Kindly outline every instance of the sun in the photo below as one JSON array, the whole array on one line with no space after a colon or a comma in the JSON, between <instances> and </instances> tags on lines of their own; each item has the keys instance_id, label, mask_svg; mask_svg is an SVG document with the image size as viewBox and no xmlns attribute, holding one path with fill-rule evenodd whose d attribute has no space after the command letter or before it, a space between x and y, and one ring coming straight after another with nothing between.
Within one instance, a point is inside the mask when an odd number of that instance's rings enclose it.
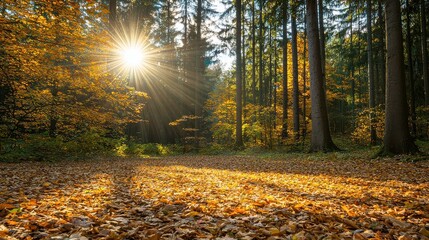
<instances>
[{"instance_id":1,"label":"sun","mask_svg":"<svg viewBox=\"0 0 429 240\"><path fill-rule=\"evenodd\" d=\"M112 43L110 47L110 58L108 70L113 71L120 76L124 76L131 81L141 81L148 79L148 75L157 70L154 66L157 62L159 51L151 43L148 38L149 33L136 25L123 25L119 25L110 32Z\"/></svg>"},{"instance_id":2,"label":"sun","mask_svg":"<svg viewBox=\"0 0 429 240\"><path fill-rule=\"evenodd\" d=\"M142 67L142 66L144 62L145 56L143 47L136 45L132 46L125 46L121 49L119 53L120 53L121 62L123 66L129 69L134 69Z\"/></svg>"}]
</instances>

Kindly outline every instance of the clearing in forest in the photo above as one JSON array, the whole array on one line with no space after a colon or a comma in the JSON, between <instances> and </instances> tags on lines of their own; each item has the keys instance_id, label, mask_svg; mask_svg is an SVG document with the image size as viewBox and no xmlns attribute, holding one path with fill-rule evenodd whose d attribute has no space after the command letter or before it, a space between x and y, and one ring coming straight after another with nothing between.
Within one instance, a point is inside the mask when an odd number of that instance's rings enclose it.
<instances>
[{"instance_id":1,"label":"clearing in forest","mask_svg":"<svg viewBox=\"0 0 429 240\"><path fill-rule=\"evenodd\" d=\"M312 158L305 155L300 157L288 157L273 159L239 156L185 156L147 159L124 159L49 163L32 162L0 164L0 239L221 239L399 239L429 239L429 161L422 161L415 163L391 160L372 160Z\"/></svg>"}]
</instances>

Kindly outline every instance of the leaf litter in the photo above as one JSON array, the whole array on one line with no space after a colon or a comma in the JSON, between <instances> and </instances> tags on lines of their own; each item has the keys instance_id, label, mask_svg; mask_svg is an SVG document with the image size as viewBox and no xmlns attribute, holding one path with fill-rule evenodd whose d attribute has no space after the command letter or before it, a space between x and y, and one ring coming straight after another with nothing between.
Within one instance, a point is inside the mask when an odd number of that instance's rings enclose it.
<instances>
[{"instance_id":1,"label":"leaf litter","mask_svg":"<svg viewBox=\"0 0 429 240\"><path fill-rule=\"evenodd\" d=\"M43 163L36 162L0 164L0 239L145 239L149 240L168 239L291 239L429 239L429 163L425 161L417 163L401 162L387 159L381 160L316 160L301 158L269 159L239 156L181 156L152 159L120 159L99 161Z\"/></svg>"}]
</instances>

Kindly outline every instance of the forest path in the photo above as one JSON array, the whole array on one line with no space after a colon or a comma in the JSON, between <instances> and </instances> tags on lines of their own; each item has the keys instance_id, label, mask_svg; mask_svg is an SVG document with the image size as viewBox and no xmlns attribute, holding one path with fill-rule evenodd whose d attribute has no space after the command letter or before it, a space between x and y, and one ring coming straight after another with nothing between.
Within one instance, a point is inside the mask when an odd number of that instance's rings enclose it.
<instances>
[{"instance_id":1,"label":"forest path","mask_svg":"<svg viewBox=\"0 0 429 240\"><path fill-rule=\"evenodd\" d=\"M46 163L35 162L15 163L0 163L0 239L198 239L317 239L323 236L329 239L365 239L369 238L384 239L429 239L429 161L413 163L386 159L382 160L338 159L326 156L315 158L309 157L284 157L275 159L244 156L182 156L142 159L125 159Z\"/></svg>"}]
</instances>

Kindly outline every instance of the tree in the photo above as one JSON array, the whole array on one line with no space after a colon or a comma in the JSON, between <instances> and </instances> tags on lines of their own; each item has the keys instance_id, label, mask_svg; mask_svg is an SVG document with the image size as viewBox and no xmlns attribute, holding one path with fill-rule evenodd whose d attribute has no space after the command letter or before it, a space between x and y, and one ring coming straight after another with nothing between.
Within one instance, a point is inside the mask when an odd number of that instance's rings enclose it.
<instances>
[{"instance_id":1,"label":"tree","mask_svg":"<svg viewBox=\"0 0 429 240\"><path fill-rule=\"evenodd\" d=\"M326 152L336 150L338 149L332 140L329 128L328 114L327 113L326 98L323 85L324 83L323 79L321 55L317 14L316 0L306 0L307 12L307 31L309 47L310 78L311 84L310 83L311 104L312 126L311 142L310 151L317 152L321 151Z\"/></svg>"},{"instance_id":2,"label":"tree","mask_svg":"<svg viewBox=\"0 0 429 240\"><path fill-rule=\"evenodd\" d=\"M376 142L376 132L374 124L375 112L375 93L374 74L374 70L372 52L372 16L372 7L371 0L367 0L367 45L368 75L369 97L370 119L370 141L373 146Z\"/></svg>"},{"instance_id":3,"label":"tree","mask_svg":"<svg viewBox=\"0 0 429 240\"><path fill-rule=\"evenodd\" d=\"M116 25L116 6L117 8L116 0L109 0L109 23L111 28L111 32L112 30L113 32Z\"/></svg>"},{"instance_id":4,"label":"tree","mask_svg":"<svg viewBox=\"0 0 429 240\"><path fill-rule=\"evenodd\" d=\"M195 100L194 98L195 110L195 141L197 148L199 144L199 133L201 126L202 109L201 98L200 94L203 74L203 67L201 61L203 57L202 52L202 37L201 33L202 23L202 0L197 0L196 19L196 33L197 31L196 40L196 47L195 45L196 50L195 67L196 67L195 72L194 93Z\"/></svg>"},{"instance_id":5,"label":"tree","mask_svg":"<svg viewBox=\"0 0 429 240\"><path fill-rule=\"evenodd\" d=\"M86 131L100 131L121 132L126 123L138 121L144 101L145 94L128 88L125 84L125 79L106 72L106 65L105 56L110 52L109 48L113 47L107 33L103 28L106 26L108 17L101 15L108 8L98 11L95 5L87 2L82 3L70 2L55 2L47 1L42 4L31 2L7 2L2 6L9 10L4 12L0 20L3 24L0 28L0 46L8 46L1 51L2 61L0 61L0 91L6 86L8 93L2 101L6 106L0 106L0 127L3 136L12 137L19 137L25 134L48 132L50 136L74 137ZM27 21L30 19L39 19L36 21Z\"/></svg>"},{"instance_id":6,"label":"tree","mask_svg":"<svg viewBox=\"0 0 429 240\"><path fill-rule=\"evenodd\" d=\"M283 30L282 28L283 34L283 71L282 75L283 93L282 91L283 98L282 107L283 111L282 118L282 130L281 134L282 140L285 140L288 136L287 128L288 128L287 120L288 120L287 108L288 102L288 95L287 72L287 2L289 1L284 1L282 6L282 10Z\"/></svg>"},{"instance_id":7,"label":"tree","mask_svg":"<svg viewBox=\"0 0 429 240\"><path fill-rule=\"evenodd\" d=\"M242 130L242 77L241 46L241 12L242 8L241 4L241 0L236 0L235 5L236 3L236 147L243 147Z\"/></svg>"},{"instance_id":8,"label":"tree","mask_svg":"<svg viewBox=\"0 0 429 240\"><path fill-rule=\"evenodd\" d=\"M259 12L259 105L263 106L264 104L264 64L263 60L265 40L264 35L264 23L263 14L264 10L265 0L260 0L259 3L260 7Z\"/></svg>"},{"instance_id":9,"label":"tree","mask_svg":"<svg viewBox=\"0 0 429 240\"><path fill-rule=\"evenodd\" d=\"M256 104L256 58L256 31L255 14L256 16L255 7L255 0L252 0L252 29L251 33L252 37L252 103L255 104Z\"/></svg>"},{"instance_id":10,"label":"tree","mask_svg":"<svg viewBox=\"0 0 429 240\"><path fill-rule=\"evenodd\" d=\"M325 92L326 90L326 65L325 40L324 18L323 4L323 0L317 0L318 2L318 13L319 33L320 47L321 59L322 69L322 73L324 84Z\"/></svg>"},{"instance_id":11,"label":"tree","mask_svg":"<svg viewBox=\"0 0 429 240\"><path fill-rule=\"evenodd\" d=\"M292 51L293 73L293 126L295 138L298 139L299 137L299 132L300 128L299 121L299 96L298 73L298 61L297 38L297 28L296 24L297 6L298 3L294 0L291 7L292 11L291 25L292 31L292 39L291 43L292 47Z\"/></svg>"},{"instance_id":12,"label":"tree","mask_svg":"<svg viewBox=\"0 0 429 240\"><path fill-rule=\"evenodd\" d=\"M385 122L384 145L380 154L405 154L418 152L418 150L410 134L408 126L408 110L405 87L405 78L403 44L400 5L400 0L390 0L385 3L386 42L387 56L386 66L387 68L386 91Z\"/></svg>"},{"instance_id":13,"label":"tree","mask_svg":"<svg viewBox=\"0 0 429 240\"><path fill-rule=\"evenodd\" d=\"M407 35L406 36L407 47L408 69L408 75L410 87L410 108L411 120L412 120L411 124L411 128L412 136L415 136L417 131L416 120L416 116L415 95L414 85L415 80L413 64L412 44L411 27L411 7L409 3L409 0L406 0L406 9L407 13L406 14L407 18L406 23L406 31Z\"/></svg>"},{"instance_id":14,"label":"tree","mask_svg":"<svg viewBox=\"0 0 429 240\"><path fill-rule=\"evenodd\" d=\"M425 0L420 0L421 21L421 37L422 57L423 67L422 65L423 71L424 88L425 98L425 105L429 107L429 78L428 67L429 67L428 63L427 42L426 17Z\"/></svg>"}]
</instances>

